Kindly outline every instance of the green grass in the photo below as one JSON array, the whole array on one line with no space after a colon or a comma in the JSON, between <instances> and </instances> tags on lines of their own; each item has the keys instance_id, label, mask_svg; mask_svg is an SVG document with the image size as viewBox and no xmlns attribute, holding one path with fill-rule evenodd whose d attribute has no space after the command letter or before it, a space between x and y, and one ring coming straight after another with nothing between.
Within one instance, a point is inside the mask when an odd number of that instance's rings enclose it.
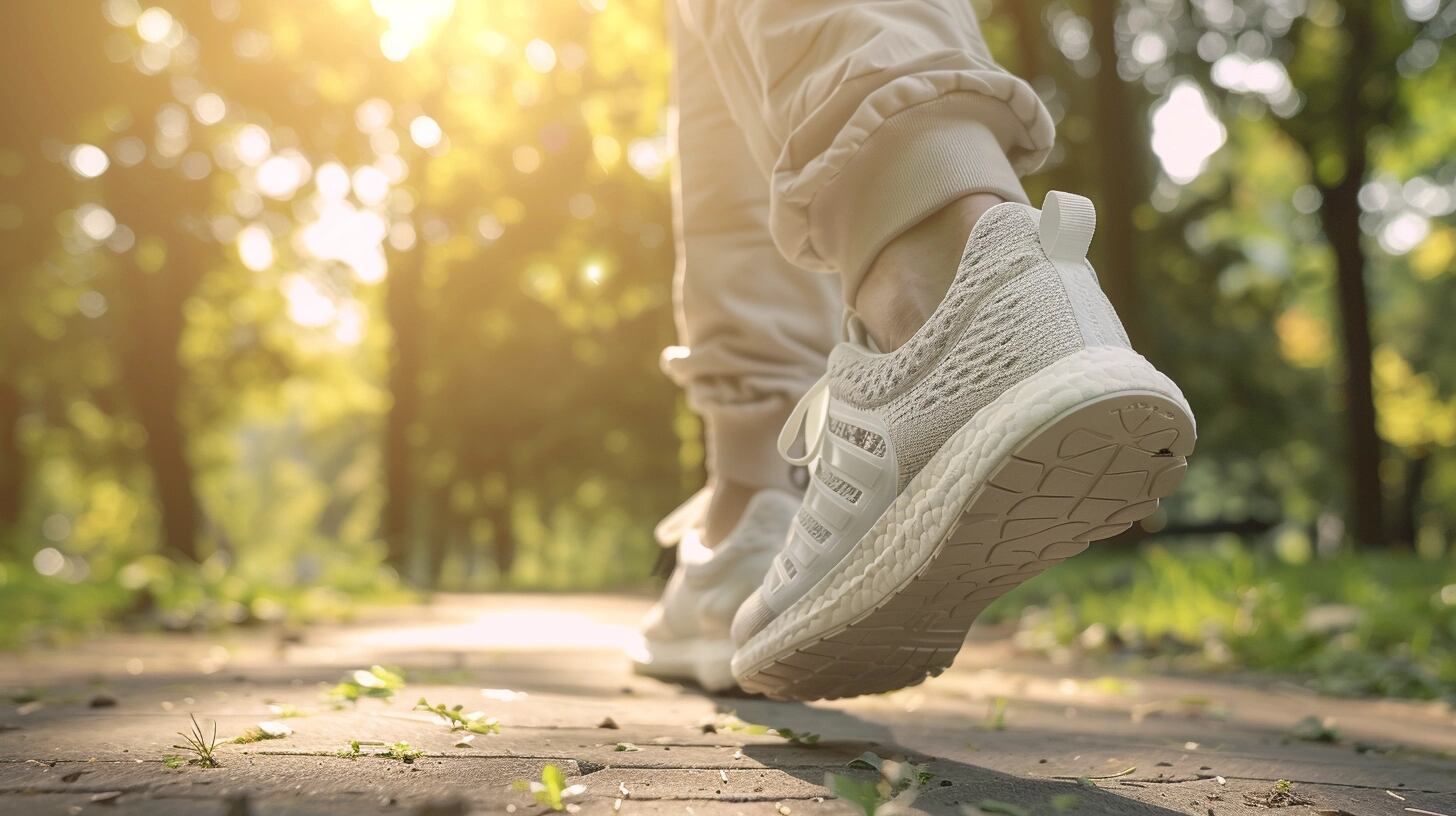
<instances>
[{"instance_id":1,"label":"green grass","mask_svg":"<svg viewBox=\"0 0 1456 816\"><path fill-rule=\"evenodd\" d=\"M1380 553L1292 562L1227 541L1216 546L1150 546L1135 552L1097 552L1096 548L1008 594L987 611L984 620L1017 621L1017 640L1025 648L1048 652L1064 650L1152 661L1193 670L1248 670L1292 675L1320 691L1345 695L1437 698L1456 690L1456 562Z\"/></svg>"}]
</instances>

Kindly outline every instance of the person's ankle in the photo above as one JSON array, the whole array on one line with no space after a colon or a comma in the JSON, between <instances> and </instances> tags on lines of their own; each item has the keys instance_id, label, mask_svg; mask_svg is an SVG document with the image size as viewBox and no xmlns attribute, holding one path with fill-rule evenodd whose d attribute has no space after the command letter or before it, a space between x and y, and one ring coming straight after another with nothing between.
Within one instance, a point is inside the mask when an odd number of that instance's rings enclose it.
<instances>
[{"instance_id":1,"label":"person's ankle","mask_svg":"<svg viewBox=\"0 0 1456 816\"><path fill-rule=\"evenodd\" d=\"M889 242L870 265L855 295L853 306L881 351L890 351L902 345L920 329L944 298L956 274L965 246L976 223L984 212L1006 200L993 193L974 193L951 202Z\"/></svg>"}]
</instances>

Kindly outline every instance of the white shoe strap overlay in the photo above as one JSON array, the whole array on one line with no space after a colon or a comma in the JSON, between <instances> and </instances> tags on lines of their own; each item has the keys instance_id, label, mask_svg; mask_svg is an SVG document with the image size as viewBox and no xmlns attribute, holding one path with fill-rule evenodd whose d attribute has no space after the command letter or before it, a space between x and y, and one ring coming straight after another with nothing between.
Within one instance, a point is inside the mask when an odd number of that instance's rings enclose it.
<instances>
[{"instance_id":1,"label":"white shoe strap overlay","mask_svg":"<svg viewBox=\"0 0 1456 816\"><path fill-rule=\"evenodd\" d=\"M1080 261L1085 258L1095 231L1096 217L1094 205L1088 198L1075 194L1051 190L1045 197L1041 211L1039 231L1040 241L1048 258L1054 261Z\"/></svg>"}]
</instances>

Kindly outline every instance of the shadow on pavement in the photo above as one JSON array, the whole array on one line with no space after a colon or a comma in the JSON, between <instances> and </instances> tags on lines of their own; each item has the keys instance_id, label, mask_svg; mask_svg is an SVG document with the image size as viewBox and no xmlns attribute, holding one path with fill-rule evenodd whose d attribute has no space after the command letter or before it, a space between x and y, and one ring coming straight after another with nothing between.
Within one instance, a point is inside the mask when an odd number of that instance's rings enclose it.
<instances>
[{"instance_id":1,"label":"shadow on pavement","mask_svg":"<svg viewBox=\"0 0 1456 816\"><path fill-rule=\"evenodd\" d=\"M907 760L924 766L933 776L914 801L914 808L933 814L963 816L966 807L992 801L1014 805L1031 813L1122 814L1167 815L1176 811L1126 798L1103 789L1088 787L1070 781L1024 778L974 765L911 751L896 744L888 728L838 709L818 707L795 702L780 702L761 697L708 695L721 714L733 714L747 722L787 727L822 734L821 747L842 749L833 752L836 760L819 765L775 761L789 754L789 746L757 744L742 747L743 755L814 785L824 785L827 772L870 780L872 772L845 767L841 757L871 751L886 759ZM802 751L793 750L794 757L803 757Z\"/></svg>"}]
</instances>

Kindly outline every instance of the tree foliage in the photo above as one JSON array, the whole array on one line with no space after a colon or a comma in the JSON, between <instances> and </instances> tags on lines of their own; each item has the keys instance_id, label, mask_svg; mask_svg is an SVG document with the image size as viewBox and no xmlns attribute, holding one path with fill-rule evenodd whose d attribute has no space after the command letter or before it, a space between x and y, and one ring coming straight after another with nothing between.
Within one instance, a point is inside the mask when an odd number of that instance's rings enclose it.
<instances>
[{"instance_id":1,"label":"tree foliage","mask_svg":"<svg viewBox=\"0 0 1456 816\"><path fill-rule=\"evenodd\" d=\"M16 5L2 34L7 71L0 148L0 560L1 608L26 621L81 584L95 592L69 612L81 621L122 605L175 622L278 617L292 607L326 608L335 592L392 585L396 575L449 587L622 585L646 576L652 521L702 478L697 426L654 363L671 338L666 134L668 51L659 3L640 0L468 3L445 0L172 0ZM1173 532L1277 529L1335 549L1346 538L1440 552L1456 520L1456 357L1449 320L1456 298L1456 125L1453 3L1430 0L988 0L978 3L993 50L1035 85L1058 121L1059 143L1046 170L1027 181L1034 200L1052 186L1092 195L1103 220L1093 260L1143 350L1184 386L1200 418L1200 456L1163 520Z\"/></svg>"}]
</instances>

